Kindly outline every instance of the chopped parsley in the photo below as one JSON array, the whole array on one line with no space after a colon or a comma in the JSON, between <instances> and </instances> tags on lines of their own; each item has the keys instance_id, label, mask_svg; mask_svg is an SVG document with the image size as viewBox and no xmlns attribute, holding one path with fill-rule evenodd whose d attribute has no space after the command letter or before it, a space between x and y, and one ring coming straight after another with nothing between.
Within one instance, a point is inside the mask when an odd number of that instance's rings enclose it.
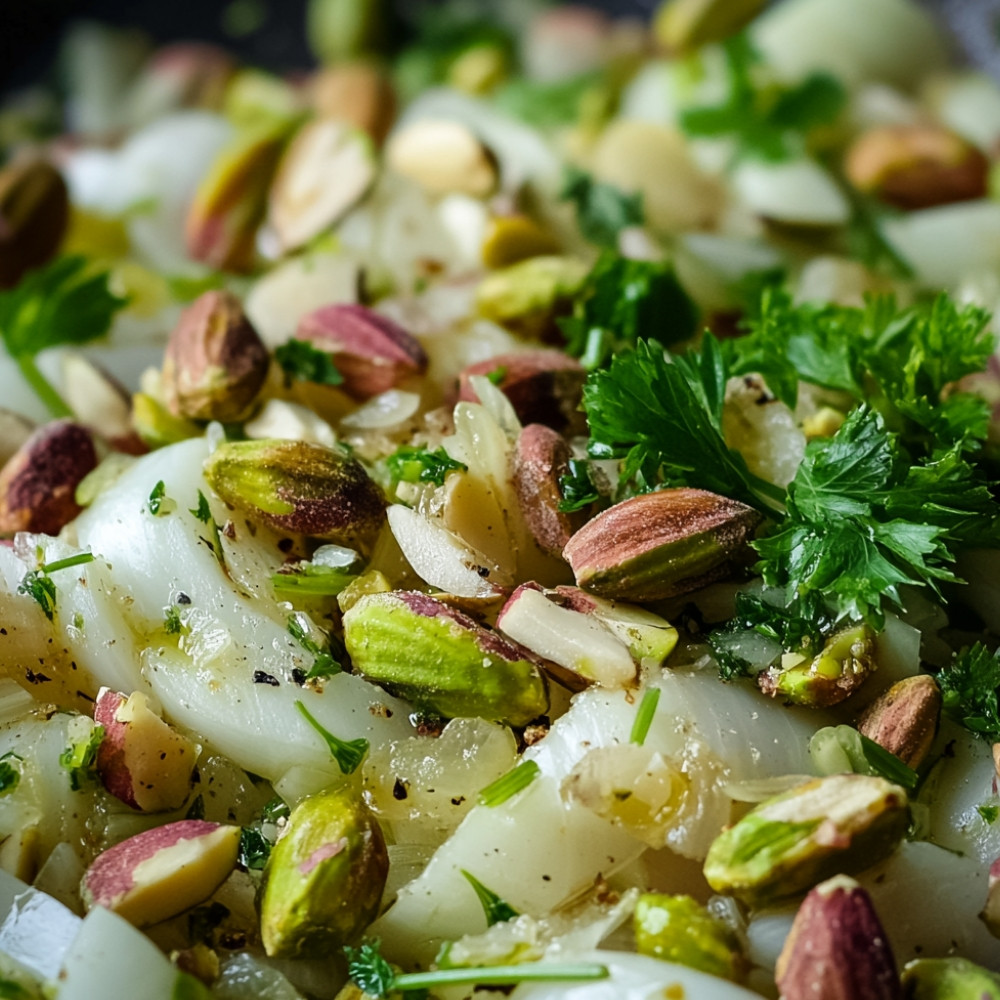
<instances>
[{"instance_id":1,"label":"chopped parsley","mask_svg":"<svg viewBox=\"0 0 1000 1000\"><path fill-rule=\"evenodd\" d=\"M308 633L300 618L297 614L293 614L288 617L287 625L288 631L298 644L307 652L313 655L314 659L312 666L306 675L306 680L330 677L342 672L343 668L341 663L332 655L331 651L322 649L319 645ZM340 654L345 655L342 649Z\"/></svg>"},{"instance_id":2,"label":"chopped parsley","mask_svg":"<svg viewBox=\"0 0 1000 1000\"><path fill-rule=\"evenodd\" d=\"M175 606L171 606L164 609L164 631L169 635L186 635L190 631L187 625L182 621L179 609Z\"/></svg>"},{"instance_id":3,"label":"chopped parsley","mask_svg":"<svg viewBox=\"0 0 1000 1000\"><path fill-rule=\"evenodd\" d=\"M809 135L817 128L831 124L838 118L846 103L847 93L835 78L825 73L813 73L793 85L785 86L755 78L755 69L761 60L745 32L725 40L724 44L728 87L725 99L720 104L686 109L680 116L680 126L688 135L712 138L731 137L736 143L736 157L778 161L807 152Z\"/></svg>"},{"instance_id":4,"label":"chopped parsley","mask_svg":"<svg viewBox=\"0 0 1000 1000\"><path fill-rule=\"evenodd\" d=\"M72 411L37 367L35 360L40 351L60 345L81 345L95 340L107 333L116 312L126 304L126 300L113 294L108 287L108 272L97 269L86 257L75 255L59 256L42 268L28 272L12 289L0 290L0 338L27 382L54 418L72 417Z\"/></svg>"},{"instance_id":5,"label":"chopped parsley","mask_svg":"<svg viewBox=\"0 0 1000 1000\"><path fill-rule=\"evenodd\" d=\"M5 796L16 790L20 781L21 773L19 768L13 761L22 762L23 758L11 750L0 756L0 796Z\"/></svg>"},{"instance_id":6,"label":"chopped parsley","mask_svg":"<svg viewBox=\"0 0 1000 1000\"><path fill-rule=\"evenodd\" d=\"M78 735L74 733L72 725L69 730L71 741L59 756L59 764L69 775L70 786L73 791L79 790L95 779L95 768L98 750L104 737L104 726L91 724L85 732ZM91 721L85 717L78 717L87 723Z\"/></svg>"},{"instance_id":7,"label":"chopped parsley","mask_svg":"<svg viewBox=\"0 0 1000 1000\"><path fill-rule=\"evenodd\" d=\"M951 664L941 670L936 676L942 695L944 711L973 734L992 744L1000 741L1000 706L997 701L1000 687L1000 649L992 654L982 643L977 643L957 654Z\"/></svg>"},{"instance_id":8,"label":"chopped parsley","mask_svg":"<svg viewBox=\"0 0 1000 1000\"><path fill-rule=\"evenodd\" d=\"M625 194L613 185L594 180L587 172L571 166L565 169L562 188L560 194L561 199L570 201L575 205L579 227L584 237L589 241L599 246L616 248L620 232L629 227L642 225L644 219L641 194Z\"/></svg>"},{"instance_id":9,"label":"chopped parsley","mask_svg":"<svg viewBox=\"0 0 1000 1000\"><path fill-rule=\"evenodd\" d=\"M990 805L982 804L975 807L980 816L987 825L992 825L1000 816L1000 808L996 805Z\"/></svg>"},{"instance_id":10,"label":"chopped parsley","mask_svg":"<svg viewBox=\"0 0 1000 1000\"><path fill-rule=\"evenodd\" d=\"M242 827L238 852L238 863L244 868L250 870L263 870L267 862L273 847L272 843L259 828L252 826Z\"/></svg>"},{"instance_id":11,"label":"chopped parsley","mask_svg":"<svg viewBox=\"0 0 1000 1000\"><path fill-rule=\"evenodd\" d=\"M422 482L443 485L446 476L452 471L467 471L467 466L451 458L441 446L434 450L404 446L399 448L385 459L387 468L394 484L401 482L415 483Z\"/></svg>"},{"instance_id":12,"label":"chopped parsley","mask_svg":"<svg viewBox=\"0 0 1000 1000\"><path fill-rule=\"evenodd\" d=\"M560 326L566 339L565 351L580 360L587 370L606 367L612 356L634 347L638 339L654 339L666 345L689 339L696 331L698 311L676 277L672 267L664 263L628 259L610 251L604 251L591 271L575 301L573 315L562 320Z\"/></svg>"},{"instance_id":13,"label":"chopped parsley","mask_svg":"<svg viewBox=\"0 0 1000 1000\"><path fill-rule=\"evenodd\" d=\"M149 496L147 504L149 512L155 516L164 516L172 512L176 507L175 502L166 496L164 480L160 480L155 485Z\"/></svg>"},{"instance_id":14,"label":"chopped parsley","mask_svg":"<svg viewBox=\"0 0 1000 1000\"><path fill-rule=\"evenodd\" d=\"M351 774L359 767L369 750L369 741L363 738L347 741L341 740L325 729L312 715L302 701L297 700L294 705L312 728L323 738L330 750L332 756L343 774Z\"/></svg>"},{"instance_id":15,"label":"chopped parsley","mask_svg":"<svg viewBox=\"0 0 1000 1000\"><path fill-rule=\"evenodd\" d=\"M276 348L274 353L275 359L289 379L304 381L330 386L336 386L343 383L343 376L336 367L329 352L318 349L308 342L293 338Z\"/></svg>"},{"instance_id":16,"label":"chopped parsley","mask_svg":"<svg viewBox=\"0 0 1000 1000\"><path fill-rule=\"evenodd\" d=\"M600 496L590 474L589 463L584 460L576 459L569 459L568 464L568 472L559 478L559 488L562 498L558 505L558 509L562 512L569 513L577 511L587 507L598 500Z\"/></svg>"},{"instance_id":17,"label":"chopped parsley","mask_svg":"<svg viewBox=\"0 0 1000 1000\"><path fill-rule=\"evenodd\" d=\"M461 868L461 873L473 888L483 908L488 926L514 919L520 914L513 908L496 893L489 889L467 870Z\"/></svg>"},{"instance_id":18,"label":"chopped parsley","mask_svg":"<svg viewBox=\"0 0 1000 1000\"><path fill-rule=\"evenodd\" d=\"M48 619L53 621L56 602L57 592L55 584L50 578L51 573L92 562L95 558L92 552L85 552L39 566L37 570L27 572L17 587L17 592L31 597L37 602Z\"/></svg>"},{"instance_id":19,"label":"chopped parsley","mask_svg":"<svg viewBox=\"0 0 1000 1000\"><path fill-rule=\"evenodd\" d=\"M211 539L201 539L209 545L221 566L224 564L224 554L219 527L212 514L208 500L204 493L199 488L197 507L189 508L189 512L199 521L208 527L212 534Z\"/></svg>"}]
</instances>

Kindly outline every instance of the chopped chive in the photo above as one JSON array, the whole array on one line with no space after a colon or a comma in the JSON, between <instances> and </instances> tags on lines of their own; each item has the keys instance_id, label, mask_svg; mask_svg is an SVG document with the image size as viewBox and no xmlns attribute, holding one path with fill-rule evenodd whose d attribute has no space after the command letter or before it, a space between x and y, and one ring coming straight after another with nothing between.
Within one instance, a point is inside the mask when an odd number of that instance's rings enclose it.
<instances>
[{"instance_id":1,"label":"chopped chive","mask_svg":"<svg viewBox=\"0 0 1000 1000\"><path fill-rule=\"evenodd\" d=\"M42 565L39 569L40 573L50 574L57 571L89 563L95 560L94 554L88 551L76 554L76 555Z\"/></svg>"},{"instance_id":2,"label":"chopped chive","mask_svg":"<svg viewBox=\"0 0 1000 1000\"><path fill-rule=\"evenodd\" d=\"M534 760L528 760L520 763L480 791L478 798L479 803L492 808L500 805L530 785L540 773L540 768Z\"/></svg>"},{"instance_id":3,"label":"chopped chive","mask_svg":"<svg viewBox=\"0 0 1000 1000\"><path fill-rule=\"evenodd\" d=\"M465 869L461 869L461 873L471 885L477 896L483 908L489 926L507 921L517 917L519 913L497 894L488 888Z\"/></svg>"},{"instance_id":4,"label":"chopped chive","mask_svg":"<svg viewBox=\"0 0 1000 1000\"><path fill-rule=\"evenodd\" d=\"M630 734L629 742L640 746L644 744L654 717L662 689L656 687L652 687L647 689L639 706Z\"/></svg>"},{"instance_id":5,"label":"chopped chive","mask_svg":"<svg viewBox=\"0 0 1000 1000\"><path fill-rule=\"evenodd\" d=\"M277 596L299 594L310 596L336 596L357 578L357 574L340 567L311 566L307 569L273 573L271 577L271 584Z\"/></svg>"},{"instance_id":6,"label":"chopped chive","mask_svg":"<svg viewBox=\"0 0 1000 1000\"><path fill-rule=\"evenodd\" d=\"M392 983L392 990L404 992L438 986L481 983L493 985L515 985L523 982L540 981L587 981L607 979L610 974L606 966L595 963L562 964L538 962L529 964L473 968L456 968L434 971L400 974L395 976Z\"/></svg>"},{"instance_id":7,"label":"chopped chive","mask_svg":"<svg viewBox=\"0 0 1000 1000\"><path fill-rule=\"evenodd\" d=\"M295 702L296 707L310 725L317 731L327 744L342 773L347 774L353 773L363 761L369 749L369 743L367 739L361 738L350 741L344 741L330 733L314 718L301 700Z\"/></svg>"}]
</instances>

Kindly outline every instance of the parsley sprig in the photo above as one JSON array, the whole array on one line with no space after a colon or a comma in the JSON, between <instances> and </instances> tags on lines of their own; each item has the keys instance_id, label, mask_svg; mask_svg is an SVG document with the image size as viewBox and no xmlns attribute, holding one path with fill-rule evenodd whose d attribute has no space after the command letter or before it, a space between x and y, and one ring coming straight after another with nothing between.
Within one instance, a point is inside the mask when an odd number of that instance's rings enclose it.
<instances>
[{"instance_id":1,"label":"parsley sprig","mask_svg":"<svg viewBox=\"0 0 1000 1000\"><path fill-rule=\"evenodd\" d=\"M54 418L71 417L73 412L36 365L37 355L45 349L61 345L83 345L106 334L116 313L128 301L112 293L108 287L108 272L94 269L91 262L81 255L60 256L43 268L27 273L13 289L0 291L0 338L26 380Z\"/></svg>"},{"instance_id":2,"label":"parsley sprig","mask_svg":"<svg viewBox=\"0 0 1000 1000\"><path fill-rule=\"evenodd\" d=\"M613 248L617 246L618 236L626 228L642 225L644 218L641 195L625 193L613 185L593 179L590 174L575 167L566 167L560 197L575 204L579 226L584 238L598 246Z\"/></svg>"},{"instance_id":3,"label":"parsley sprig","mask_svg":"<svg viewBox=\"0 0 1000 1000\"><path fill-rule=\"evenodd\" d=\"M971 732L990 743L1000 742L1000 703L997 698L1000 687L1000 651L992 653L980 642L958 653L951 664L935 675L942 692L944 711Z\"/></svg>"}]
</instances>

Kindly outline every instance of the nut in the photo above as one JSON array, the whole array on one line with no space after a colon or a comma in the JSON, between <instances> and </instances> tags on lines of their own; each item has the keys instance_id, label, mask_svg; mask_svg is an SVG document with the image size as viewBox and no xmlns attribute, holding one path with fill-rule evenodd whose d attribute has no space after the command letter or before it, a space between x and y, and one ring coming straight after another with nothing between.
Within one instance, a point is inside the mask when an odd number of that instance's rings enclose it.
<instances>
[{"instance_id":1,"label":"nut","mask_svg":"<svg viewBox=\"0 0 1000 1000\"><path fill-rule=\"evenodd\" d=\"M589 680L610 688L629 686L636 680L636 665L628 648L596 617L584 615L549 598L538 584L528 583L517 586L497 616L497 628L536 654L569 672L567 687L578 689Z\"/></svg>"},{"instance_id":2,"label":"nut","mask_svg":"<svg viewBox=\"0 0 1000 1000\"><path fill-rule=\"evenodd\" d=\"M557 585L552 594L566 607L583 614L593 615L628 647L634 659L644 663L650 661L656 666L662 665L677 644L678 632L667 620L645 609L625 603L606 600L575 587Z\"/></svg>"},{"instance_id":3,"label":"nut","mask_svg":"<svg viewBox=\"0 0 1000 1000\"><path fill-rule=\"evenodd\" d=\"M657 41L667 50L673 52L687 52L711 43L721 41L735 34L748 24L766 6L766 0L666 0L659 8L654 17L653 30Z\"/></svg>"},{"instance_id":4,"label":"nut","mask_svg":"<svg viewBox=\"0 0 1000 1000\"><path fill-rule=\"evenodd\" d=\"M811 659L800 653L785 653L780 666L773 666L757 675L758 688L771 697L783 697L788 703L816 707L826 707L839 703L852 695L878 666L875 659L876 637L871 628L863 623L841 629L828 638L819 654Z\"/></svg>"},{"instance_id":5,"label":"nut","mask_svg":"<svg viewBox=\"0 0 1000 1000\"><path fill-rule=\"evenodd\" d=\"M637 952L666 961L678 963L725 979L738 980L741 976L745 962L732 930L690 896L645 893L639 897L633 916Z\"/></svg>"},{"instance_id":6,"label":"nut","mask_svg":"<svg viewBox=\"0 0 1000 1000\"><path fill-rule=\"evenodd\" d=\"M97 464L98 458L92 434L81 425L69 420L60 420L39 427L0 470L0 534L12 534L22 531L55 535L81 511L75 499L75 491L78 484Z\"/></svg>"},{"instance_id":7,"label":"nut","mask_svg":"<svg viewBox=\"0 0 1000 1000\"><path fill-rule=\"evenodd\" d=\"M397 591L364 595L343 615L344 641L356 672L432 714L448 718L476 717L523 726L548 710L546 682L533 655L436 598L421 593Z\"/></svg>"},{"instance_id":8,"label":"nut","mask_svg":"<svg viewBox=\"0 0 1000 1000\"><path fill-rule=\"evenodd\" d=\"M334 119L312 121L301 128L285 153L270 190L268 206L269 221L277 234L283 251L288 252L301 247L334 225L363 198L373 183L377 170L374 148L368 134Z\"/></svg>"},{"instance_id":9,"label":"nut","mask_svg":"<svg viewBox=\"0 0 1000 1000\"><path fill-rule=\"evenodd\" d=\"M963 958L918 959L907 963L901 976L903 993L907 1000L1000 1000L1000 978L994 973Z\"/></svg>"},{"instance_id":10,"label":"nut","mask_svg":"<svg viewBox=\"0 0 1000 1000\"><path fill-rule=\"evenodd\" d=\"M69 217L69 200L67 187L60 173L46 161L33 159L9 164L0 171L0 288L12 287L18 283L24 273L45 263L55 254L66 231Z\"/></svg>"},{"instance_id":11,"label":"nut","mask_svg":"<svg viewBox=\"0 0 1000 1000\"><path fill-rule=\"evenodd\" d=\"M318 118L333 119L361 130L379 147L383 144L396 116L397 102L391 79L380 67L371 62L357 61L326 67L317 72L310 84L311 103Z\"/></svg>"},{"instance_id":12,"label":"nut","mask_svg":"<svg viewBox=\"0 0 1000 1000\"><path fill-rule=\"evenodd\" d=\"M159 49L146 64L138 80L131 86L128 98L129 122L136 127L155 120L176 109L196 107L214 110L221 108L225 91L237 68L232 56L222 48L204 43L183 42L168 45Z\"/></svg>"},{"instance_id":13,"label":"nut","mask_svg":"<svg viewBox=\"0 0 1000 1000\"><path fill-rule=\"evenodd\" d=\"M139 455L148 450L134 430L132 419L132 399L125 387L99 365L83 354L68 351L62 356L63 395L75 418L105 439L116 451Z\"/></svg>"},{"instance_id":14,"label":"nut","mask_svg":"<svg viewBox=\"0 0 1000 1000\"><path fill-rule=\"evenodd\" d=\"M560 555L575 530L583 526L586 515L581 511L569 513L558 510L562 498L558 480L569 471L570 448L562 436L544 424L530 423L518 435L514 453L512 479L523 517L535 541L542 550L553 555Z\"/></svg>"},{"instance_id":15,"label":"nut","mask_svg":"<svg viewBox=\"0 0 1000 1000\"><path fill-rule=\"evenodd\" d=\"M941 691L932 676L924 674L906 678L896 683L867 708L860 718L857 727L861 733L898 757L911 768L917 768L930 750L939 722L942 704Z\"/></svg>"},{"instance_id":16,"label":"nut","mask_svg":"<svg viewBox=\"0 0 1000 1000\"><path fill-rule=\"evenodd\" d=\"M557 254L560 248L558 240L550 233L533 220L524 215L510 215L491 218L484 236L481 251L484 265L492 270L508 267L530 258Z\"/></svg>"},{"instance_id":17,"label":"nut","mask_svg":"<svg viewBox=\"0 0 1000 1000\"><path fill-rule=\"evenodd\" d=\"M132 422L135 432L146 447L154 449L202 435L203 427L184 418L174 417L159 400L150 394L140 392L132 396Z\"/></svg>"},{"instance_id":18,"label":"nut","mask_svg":"<svg viewBox=\"0 0 1000 1000\"><path fill-rule=\"evenodd\" d=\"M386 34L392 22L384 0L315 0L307 6L306 31L310 47L321 63L334 64L365 54L384 50L388 41Z\"/></svg>"},{"instance_id":19,"label":"nut","mask_svg":"<svg viewBox=\"0 0 1000 1000\"><path fill-rule=\"evenodd\" d=\"M367 538L377 531L385 519L385 502L380 490L357 461L334 449L298 441L265 439L253 441L222 442L205 461L204 472L206 479L221 499L279 530L346 543Z\"/></svg>"},{"instance_id":20,"label":"nut","mask_svg":"<svg viewBox=\"0 0 1000 1000\"><path fill-rule=\"evenodd\" d=\"M874 194L882 200L903 209L917 209L983 197L987 194L989 162L983 153L965 139L940 126L921 124L876 127L866 131L853 142L846 154L845 171L850 182L861 191Z\"/></svg>"},{"instance_id":21,"label":"nut","mask_svg":"<svg viewBox=\"0 0 1000 1000\"><path fill-rule=\"evenodd\" d=\"M867 892L851 878L839 875L813 888L801 904L777 962L775 979L784 1000L898 1000L902 995L900 981L890 943Z\"/></svg>"},{"instance_id":22,"label":"nut","mask_svg":"<svg viewBox=\"0 0 1000 1000\"><path fill-rule=\"evenodd\" d=\"M417 340L392 320L360 305L331 305L310 313L301 319L295 337L329 353L343 380L342 389L355 399L366 400L397 386L410 377L424 374L428 364L427 355Z\"/></svg>"},{"instance_id":23,"label":"nut","mask_svg":"<svg viewBox=\"0 0 1000 1000\"><path fill-rule=\"evenodd\" d=\"M256 234L266 212L268 191L280 157L287 125L271 121L264 125L242 130L218 156L200 184L188 211L185 227L185 239L190 256L216 269L244 273L252 271L256 258Z\"/></svg>"},{"instance_id":24,"label":"nut","mask_svg":"<svg viewBox=\"0 0 1000 1000\"><path fill-rule=\"evenodd\" d=\"M590 270L586 263L573 257L546 256L531 258L498 271L483 280L477 290L477 306L482 316L528 337L541 337L555 330L555 317L570 310L573 298L583 286Z\"/></svg>"},{"instance_id":25,"label":"nut","mask_svg":"<svg viewBox=\"0 0 1000 1000\"><path fill-rule=\"evenodd\" d=\"M462 193L479 198L486 198L496 189L498 182L497 158L466 126L454 121L424 119L405 126L391 137L386 148L387 164L397 173L414 181L430 195Z\"/></svg>"},{"instance_id":26,"label":"nut","mask_svg":"<svg viewBox=\"0 0 1000 1000\"><path fill-rule=\"evenodd\" d=\"M36 428L36 424L22 415L0 407L0 467L6 464L9 460L26 442Z\"/></svg>"},{"instance_id":27,"label":"nut","mask_svg":"<svg viewBox=\"0 0 1000 1000\"><path fill-rule=\"evenodd\" d=\"M833 874L858 872L877 863L893 851L907 830L910 817L905 790L880 778L855 774L841 774L815 779L760 804L713 841L705 861L703 874L714 890L733 895L754 907L801 892Z\"/></svg>"},{"instance_id":28,"label":"nut","mask_svg":"<svg viewBox=\"0 0 1000 1000\"><path fill-rule=\"evenodd\" d=\"M354 786L346 786L306 798L291 811L284 832L272 851L266 865L261 900L261 936L267 954L272 957L325 957L353 939L376 917L390 863L380 826Z\"/></svg>"},{"instance_id":29,"label":"nut","mask_svg":"<svg viewBox=\"0 0 1000 1000\"><path fill-rule=\"evenodd\" d=\"M459 375L459 400L479 402L469 376L488 375L507 397L522 424L543 424L561 433L572 434L586 433L585 416L578 410L586 374L580 362L559 351L538 349L499 355L465 367Z\"/></svg>"},{"instance_id":30,"label":"nut","mask_svg":"<svg viewBox=\"0 0 1000 1000\"><path fill-rule=\"evenodd\" d=\"M204 293L184 310L168 341L162 371L163 394L172 415L194 420L236 422L245 416L264 383L269 367L269 352L244 313L239 301L230 292L213 290Z\"/></svg>"},{"instance_id":31,"label":"nut","mask_svg":"<svg viewBox=\"0 0 1000 1000\"><path fill-rule=\"evenodd\" d=\"M741 553L761 518L757 511L739 502L706 491L688 488L673 488L637 496L616 504L590 521L570 539L563 552L580 587L610 599L642 602L656 600L694 590L729 573L735 558Z\"/></svg>"},{"instance_id":32,"label":"nut","mask_svg":"<svg viewBox=\"0 0 1000 1000\"><path fill-rule=\"evenodd\" d=\"M996 937L1000 937L1000 858L991 863L988 875L988 886L986 903L979 915L991 933Z\"/></svg>"}]
</instances>

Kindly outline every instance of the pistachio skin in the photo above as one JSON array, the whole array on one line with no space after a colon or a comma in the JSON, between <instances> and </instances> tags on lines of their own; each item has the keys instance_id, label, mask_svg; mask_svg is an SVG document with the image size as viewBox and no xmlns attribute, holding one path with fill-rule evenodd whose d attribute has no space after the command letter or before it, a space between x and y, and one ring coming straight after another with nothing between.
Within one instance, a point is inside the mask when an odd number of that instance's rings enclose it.
<instances>
[{"instance_id":1,"label":"pistachio skin","mask_svg":"<svg viewBox=\"0 0 1000 1000\"><path fill-rule=\"evenodd\" d=\"M527 650L476 623L473 619L437 599L418 592L395 592L364 595L343 615L344 641L356 672L431 714L447 718L474 717L523 726L548 710L548 692L537 662Z\"/></svg>"},{"instance_id":2,"label":"pistachio skin","mask_svg":"<svg viewBox=\"0 0 1000 1000\"><path fill-rule=\"evenodd\" d=\"M883 779L859 774L840 774L813 780L762 803L717 837L709 849L704 865L705 878L714 890L734 896L754 907L797 894L836 874L858 872L879 862L896 848L909 826L910 814L905 790Z\"/></svg>"},{"instance_id":3,"label":"pistachio skin","mask_svg":"<svg viewBox=\"0 0 1000 1000\"><path fill-rule=\"evenodd\" d=\"M68 190L60 172L44 160L29 160L10 164L0 171L0 288L11 288L19 282L24 273L47 262L56 252L66 231L69 217L69 201Z\"/></svg>"},{"instance_id":4,"label":"pistachio skin","mask_svg":"<svg viewBox=\"0 0 1000 1000\"><path fill-rule=\"evenodd\" d=\"M260 520L278 530L335 541L363 540L376 532L385 519L385 501L380 489L369 477L359 462L337 450L317 444L279 439L261 439L253 441L224 442L205 460L204 471L206 479L221 499L244 512L252 519Z\"/></svg>"},{"instance_id":5,"label":"pistachio skin","mask_svg":"<svg viewBox=\"0 0 1000 1000\"><path fill-rule=\"evenodd\" d=\"M740 978L742 957L732 932L690 896L644 893L637 902L633 917L637 952L666 961L675 962L713 975L732 980Z\"/></svg>"},{"instance_id":6,"label":"pistachio skin","mask_svg":"<svg viewBox=\"0 0 1000 1000\"><path fill-rule=\"evenodd\" d=\"M903 997L907 1000L1000 1000L1000 978L994 973L963 958L918 959L908 963L902 973Z\"/></svg>"},{"instance_id":7,"label":"pistachio skin","mask_svg":"<svg viewBox=\"0 0 1000 1000\"><path fill-rule=\"evenodd\" d=\"M162 372L164 391L172 415L193 420L235 422L245 415L263 386L269 367L269 353L245 314L238 299L229 292L214 290L203 293L182 314L168 341Z\"/></svg>"},{"instance_id":8,"label":"pistachio skin","mask_svg":"<svg viewBox=\"0 0 1000 1000\"><path fill-rule=\"evenodd\" d=\"M285 831L272 851L265 868L260 899L261 935L267 955L281 958L324 957L354 940L376 916L388 873L389 859L380 826L354 786L344 786L306 798L291 811Z\"/></svg>"}]
</instances>

